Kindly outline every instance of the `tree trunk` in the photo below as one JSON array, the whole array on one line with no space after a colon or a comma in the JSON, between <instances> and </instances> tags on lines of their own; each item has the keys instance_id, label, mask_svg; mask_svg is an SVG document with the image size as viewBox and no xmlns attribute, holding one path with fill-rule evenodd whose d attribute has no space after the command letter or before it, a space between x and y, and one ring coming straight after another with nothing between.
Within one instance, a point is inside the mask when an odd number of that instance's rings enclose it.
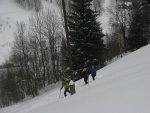
<instances>
[{"instance_id":1,"label":"tree trunk","mask_svg":"<svg viewBox=\"0 0 150 113\"><path fill-rule=\"evenodd\" d=\"M62 4L64 16L65 25L65 29L67 41L67 45L69 58L70 70L71 74L71 78L74 82L73 70L72 63L72 59L70 45L69 37L68 30L67 21L66 12L64 0L62 0ZM74 84L71 88L70 86L70 89L73 95L75 92L75 86Z\"/></svg>"}]
</instances>

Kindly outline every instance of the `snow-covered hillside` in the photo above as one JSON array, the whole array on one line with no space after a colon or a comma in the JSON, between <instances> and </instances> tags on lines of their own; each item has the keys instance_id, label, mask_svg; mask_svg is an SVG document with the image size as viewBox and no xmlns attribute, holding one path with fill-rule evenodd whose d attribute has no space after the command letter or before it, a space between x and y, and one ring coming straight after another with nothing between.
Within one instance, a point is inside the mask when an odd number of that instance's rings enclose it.
<instances>
[{"instance_id":1,"label":"snow-covered hillside","mask_svg":"<svg viewBox=\"0 0 150 113\"><path fill-rule=\"evenodd\" d=\"M22 21L26 23L28 26L29 19L31 16L31 15L35 14L35 11L32 10L28 10L23 8L13 0L0 0L0 65L7 59L8 59L11 48L12 43L14 40L14 33L16 30L16 22L20 22ZM51 3L45 0L42 0L42 10L45 9L49 8L54 10L58 12L58 8L55 4L51 4Z\"/></svg>"},{"instance_id":2,"label":"snow-covered hillside","mask_svg":"<svg viewBox=\"0 0 150 113\"><path fill-rule=\"evenodd\" d=\"M97 78L94 82L90 77L90 81L89 86L84 84L83 79L75 83L76 87L76 94L72 95L67 94L69 95L63 99L63 90L61 93L61 98L59 98L60 91L59 87L40 96L35 98L6 108L0 109L0 113L56 113L150 113L150 89L149 91L150 83L150 49L150 45L148 45L138 50L111 64L105 67L97 72Z\"/></svg>"},{"instance_id":3,"label":"snow-covered hillside","mask_svg":"<svg viewBox=\"0 0 150 113\"><path fill-rule=\"evenodd\" d=\"M24 9L16 3L15 4L14 0L1 0L0 3L0 54L1 52L0 57L0 64L6 60L4 59L8 59L9 55L8 53L9 53L11 45L14 39L14 32L16 29L16 22L19 21L24 21L26 23L31 15L32 13L32 11L29 11Z\"/></svg>"}]
</instances>

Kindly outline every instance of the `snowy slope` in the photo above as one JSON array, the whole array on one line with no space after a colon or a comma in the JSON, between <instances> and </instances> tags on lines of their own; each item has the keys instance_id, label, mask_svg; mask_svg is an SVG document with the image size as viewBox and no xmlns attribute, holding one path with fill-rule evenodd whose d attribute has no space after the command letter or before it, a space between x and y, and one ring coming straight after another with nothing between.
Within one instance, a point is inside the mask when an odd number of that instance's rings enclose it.
<instances>
[{"instance_id":1,"label":"snowy slope","mask_svg":"<svg viewBox=\"0 0 150 113\"><path fill-rule=\"evenodd\" d=\"M26 23L27 26L29 21L28 21L31 16L32 15L36 13L32 10L28 10L23 8L13 0L0 0L0 65L6 60L8 59L11 48L12 43L14 40L14 33L16 30L16 23L17 21L20 22L22 21ZM42 10L46 9L50 8L48 9L54 10L59 13L58 7L54 4L49 3L51 2L46 2L46 0L42 0Z\"/></svg>"},{"instance_id":2,"label":"snowy slope","mask_svg":"<svg viewBox=\"0 0 150 113\"><path fill-rule=\"evenodd\" d=\"M33 12L31 11L26 10L24 9L16 3L15 4L14 0L0 0L0 54L1 52L0 57L0 63L1 65L3 61L4 62L7 58L8 60L10 48L12 43L14 39L14 32L16 29L16 22L19 21L24 21L26 23Z\"/></svg>"},{"instance_id":3,"label":"snowy slope","mask_svg":"<svg viewBox=\"0 0 150 113\"><path fill-rule=\"evenodd\" d=\"M78 92L71 97L68 93L68 97L64 98L59 98L59 87L53 90L31 100L12 106L6 108L0 109L0 113L150 113L150 89L149 91L150 83L150 49L150 44L132 53L117 61L98 71L97 76L97 80L93 81L90 76L90 84L89 82L90 90L88 85L84 85L83 79L75 83L76 87L76 92ZM63 91L60 96L63 97Z\"/></svg>"}]
</instances>

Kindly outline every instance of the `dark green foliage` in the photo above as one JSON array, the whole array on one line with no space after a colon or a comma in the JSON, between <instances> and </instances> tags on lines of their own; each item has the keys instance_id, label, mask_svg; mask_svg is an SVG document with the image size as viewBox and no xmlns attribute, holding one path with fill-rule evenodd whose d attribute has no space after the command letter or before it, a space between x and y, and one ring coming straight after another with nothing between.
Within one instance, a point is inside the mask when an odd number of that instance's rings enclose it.
<instances>
[{"instance_id":1,"label":"dark green foliage","mask_svg":"<svg viewBox=\"0 0 150 113\"><path fill-rule=\"evenodd\" d=\"M91 62L95 60L98 61L102 60L102 54L104 46L102 38L105 35L102 33L102 29L100 28L100 24L96 21L97 17L97 13L91 9L91 5L92 0L72 0L70 16L69 16L68 20L70 35L72 51L73 69L76 70L83 68L84 64L89 61Z\"/></svg>"}]
</instances>

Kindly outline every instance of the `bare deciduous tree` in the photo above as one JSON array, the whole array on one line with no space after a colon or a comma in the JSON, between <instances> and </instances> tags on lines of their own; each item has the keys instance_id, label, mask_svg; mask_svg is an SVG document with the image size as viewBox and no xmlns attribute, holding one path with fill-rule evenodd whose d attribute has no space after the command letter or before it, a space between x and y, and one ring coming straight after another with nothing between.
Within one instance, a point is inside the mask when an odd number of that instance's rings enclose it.
<instances>
[{"instance_id":1,"label":"bare deciduous tree","mask_svg":"<svg viewBox=\"0 0 150 113\"><path fill-rule=\"evenodd\" d=\"M130 22L131 17L131 13L130 8L126 3L125 0L122 2L121 2L117 0L116 0L115 4L110 4L112 5L110 10L110 7L108 10L110 13L111 14L110 23L112 25L112 29L114 28L120 37L119 40L121 41L119 41L120 43L119 44L121 49L121 53L126 52L127 52L127 34Z\"/></svg>"},{"instance_id":2,"label":"bare deciduous tree","mask_svg":"<svg viewBox=\"0 0 150 113\"><path fill-rule=\"evenodd\" d=\"M44 20L44 26L43 31L44 35L48 41L49 48L50 52L49 51L50 55L52 64L52 70L54 71L52 71L54 78L55 76L56 81L60 80L59 79L58 74L59 56L60 48L60 43L62 36L61 37L62 32L61 34L62 31L61 20L59 16L60 15L56 15L58 14L54 12L56 11L52 11L48 10L44 17L45 17Z\"/></svg>"}]
</instances>

